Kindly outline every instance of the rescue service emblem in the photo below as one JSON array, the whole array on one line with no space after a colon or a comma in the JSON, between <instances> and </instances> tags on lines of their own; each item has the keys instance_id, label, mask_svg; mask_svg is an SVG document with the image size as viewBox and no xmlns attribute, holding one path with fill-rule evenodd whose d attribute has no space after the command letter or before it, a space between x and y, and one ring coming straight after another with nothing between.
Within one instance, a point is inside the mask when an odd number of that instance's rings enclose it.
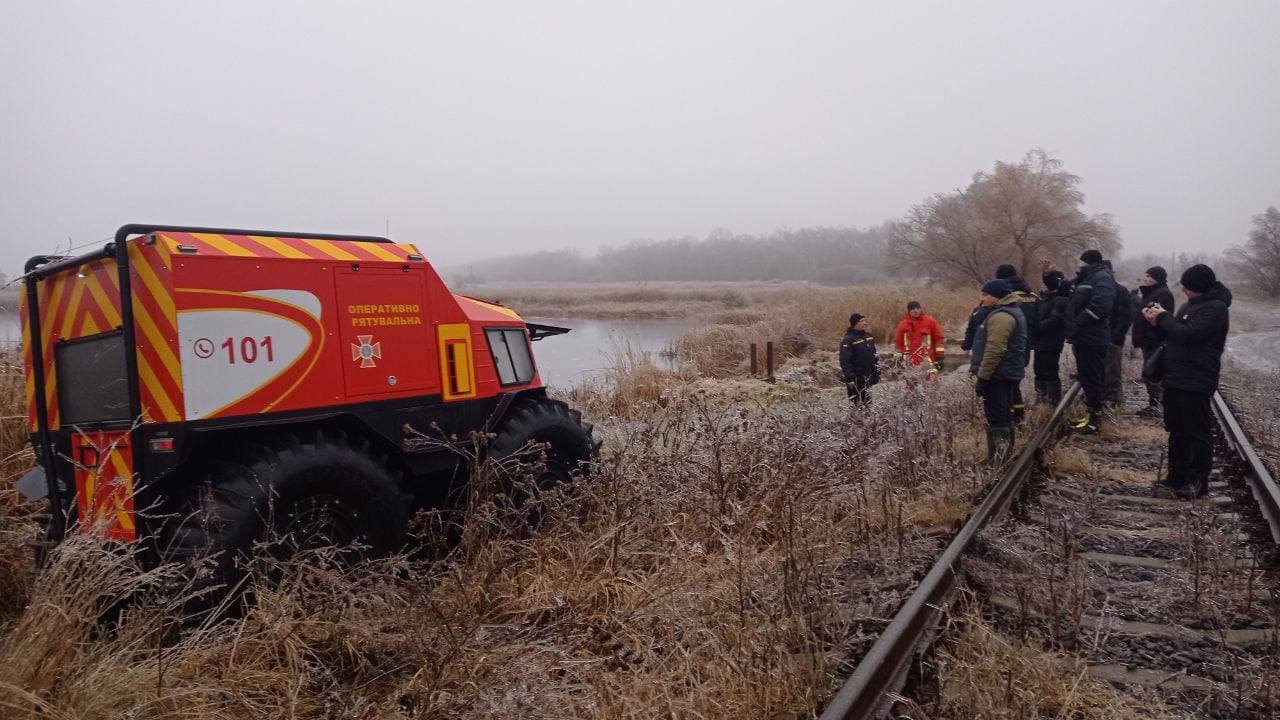
<instances>
[{"instance_id":1,"label":"rescue service emblem","mask_svg":"<svg viewBox=\"0 0 1280 720\"><path fill-rule=\"evenodd\" d=\"M357 335L358 344L354 343L351 344L352 356L352 360L358 360L361 368L371 368L376 367L375 359L382 359L381 342L373 342L373 335Z\"/></svg>"}]
</instances>

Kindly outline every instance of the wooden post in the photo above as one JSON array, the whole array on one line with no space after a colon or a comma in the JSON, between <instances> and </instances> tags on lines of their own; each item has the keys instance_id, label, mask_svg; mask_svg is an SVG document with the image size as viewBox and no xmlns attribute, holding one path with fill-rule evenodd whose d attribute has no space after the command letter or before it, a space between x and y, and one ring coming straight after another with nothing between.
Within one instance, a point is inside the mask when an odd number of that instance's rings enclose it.
<instances>
[{"instance_id":1,"label":"wooden post","mask_svg":"<svg viewBox=\"0 0 1280 720\"><path fill-rule=\"evenodd\" d=\"M757 345L756 343L751 343L749 348L750 362L750 375L753 377L757 376L758 372Z\"/></svg>"},{"instance_id":2,"label":"wooden post","mask_svg":"<svg viewBox=\"0 0 1280 720\"><path fill-rule=\"evenodd\" d=\"M777 382L774 376L774 345L772 341L768 341L766 344L766 374L765 381L771 383Z\"/></svg>"}]
</instances>

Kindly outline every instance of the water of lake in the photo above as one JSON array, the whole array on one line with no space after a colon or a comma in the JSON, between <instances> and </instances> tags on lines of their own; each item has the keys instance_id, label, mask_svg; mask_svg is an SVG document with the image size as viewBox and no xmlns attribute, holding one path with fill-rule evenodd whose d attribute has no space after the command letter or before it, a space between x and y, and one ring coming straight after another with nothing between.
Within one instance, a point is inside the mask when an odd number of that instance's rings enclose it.
<instances>
[{"instance_id":1,"label":"water of lake","mask_svg":"<svg viewBox=\"0 0 1280 720\"><path fill-rule=\"evenodd\" d=\"M21 340L21 327L17 313L0 311L0 347L8 347L20 345Z\"/></svg>"},{"instance_id":2,"label":"water of lake","mask_svg":"<svg viewBox=\"0 0 1280 720\"><path fill-rule=\"evenodd\" d=\"M601 376L612 364L611 357L628 348L632 353L646 353L659 366L672 367L675 361L661 354L675 338L695 326L694 322L687 320L613 320L528 318L532 322L571 328L571 333L546 338L535 343L533 347L540 374L546 384L559 387L572 387Z\"/></svg>"},{"instance_id":3,"label":"water of lake","mask_svg":"<svg viewBox=\"0 0 1280 720\"><path fill-rule=\"evenodd\" d=\"M687 320L614 320L529 318L533 322L572 328L570 333L539 340L533 347L543 382L559 387L572 387L602 375L611 364L610 356L629 347L632 352L648 353L654 362L669 368L674 362L660 354L672 340L696 324ZM0 347L16 346L22 337L17 313L0 311Z\"/></svg>"}]
</instances>

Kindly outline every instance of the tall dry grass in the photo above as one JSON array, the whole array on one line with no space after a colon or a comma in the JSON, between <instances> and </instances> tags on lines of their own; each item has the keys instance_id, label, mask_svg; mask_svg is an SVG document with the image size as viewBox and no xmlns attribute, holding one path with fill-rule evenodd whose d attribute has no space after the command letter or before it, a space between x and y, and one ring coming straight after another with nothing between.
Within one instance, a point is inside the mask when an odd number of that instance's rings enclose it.
<instances>
[{"instance_id":1,"label":"tall dry grass","mask_svg":"<svg viewBox=\"0 0 1280 720\"><path fill-rule=\"evenodd\" d=\"M972 391L951 377L926 395L907 395L852 414L838 390L813 391L803 403L770 404L717 395L693 382L674 383L615 423L600 426L608 447L595 475L570 492L545 495L535 508L543 523L531 534L492 504L474 504L461 540L441 553L403 555L340 571L319 558L298 558L256 589L257 604L241 616L179 634L172 568L142 572L128 555L81 538L63 545L46 571L25 592L30 599L0 638L0 715L15 719L56 717L218 718L805 717L833 690L841 664L863 651L935 552L934 542L917 531L967 503L988 478L971 463L967 441L954 420L973 414ZM426 545L453 516L428 513L416 524ZM101 624L100 611L123 606L110 628Z\"/></svg>"},{"instance_id":2,"label":"tall dry grass","mask_svg":"<svg viewBox=\"0 0 1280 720\"><path fill-rule=\"evenodd\" d=\"M26 543L36 538L36 526L30 519L40 504L25 500L12 485L33 463L33 456L27 440L27 421L23 370L20 356L14 350L0 354L0 545L3 549L0 553L0 628L5 627L26 602L32 578L31 567L33 556Z\"/></svg>"},{"instance_id":3,"label":"tall dry grass","mask_svg":"<svg viewBox=\"0 0 1280 720\"><path fill-rule=\"evenodd\" d=\"M836 350L847 328L849 315L856 312L867 317L870 332L876 336L880 350L892 350L895 329L906 313L906 304L911 300L920 300L926 312L939 319L950 352L958 352L965 325L976 300L976 293L912 285L832 288L812 285L790 285L777 288L761 300L758 319L748 315L741 324L719 323L693 329L676 340L675 347L680 360L703 375L725 377L741 374L748 363L749 345L754 342L763 348L766 341L773 341L780 359L802 356L813 350Z\"/></svg>"}]
</instances>

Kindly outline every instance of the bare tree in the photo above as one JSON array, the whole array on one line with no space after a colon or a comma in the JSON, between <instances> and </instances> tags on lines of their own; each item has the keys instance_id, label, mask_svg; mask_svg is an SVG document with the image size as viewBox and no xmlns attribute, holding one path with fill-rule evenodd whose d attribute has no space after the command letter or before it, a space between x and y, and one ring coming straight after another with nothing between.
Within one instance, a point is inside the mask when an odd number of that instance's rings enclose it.
<instances>
[{"instance_id":1,"label":"bare tree","mask_svg":"<svg viewBox=\"0 0 1280 720\"><path fill-rule=\"evenodd\" d=\"M1073 258L1087 248L1099 248L1107 257L1119 251L1118 232L1109 215L1086 215L1081 209L1084 200L1079 177L1063 170L1062 162L1035 148L1016 163L997 162L991 172L979 171L967 188L952 193L936 195L911 208L903 219L891 226L890 251L893 265L953 283L980 283L990 278L997 264L1012 263L1024 277L1031 273L1041 258L1049 257L1070 268Z\"/></svg>"},{"instance_id":2,"label":"bare tree","mask_svg":"<svg viewBox=\"0 0 1280 720\"><path fill-rule=\"evenodd\" d=\"M1264 212L1254 216L1247 242L1243 245L1229 248L1226 254L1230 268L1248 283L1271 298L1280 297L1280 210L1271 205Z\"/></svg>"}]
</instances>

